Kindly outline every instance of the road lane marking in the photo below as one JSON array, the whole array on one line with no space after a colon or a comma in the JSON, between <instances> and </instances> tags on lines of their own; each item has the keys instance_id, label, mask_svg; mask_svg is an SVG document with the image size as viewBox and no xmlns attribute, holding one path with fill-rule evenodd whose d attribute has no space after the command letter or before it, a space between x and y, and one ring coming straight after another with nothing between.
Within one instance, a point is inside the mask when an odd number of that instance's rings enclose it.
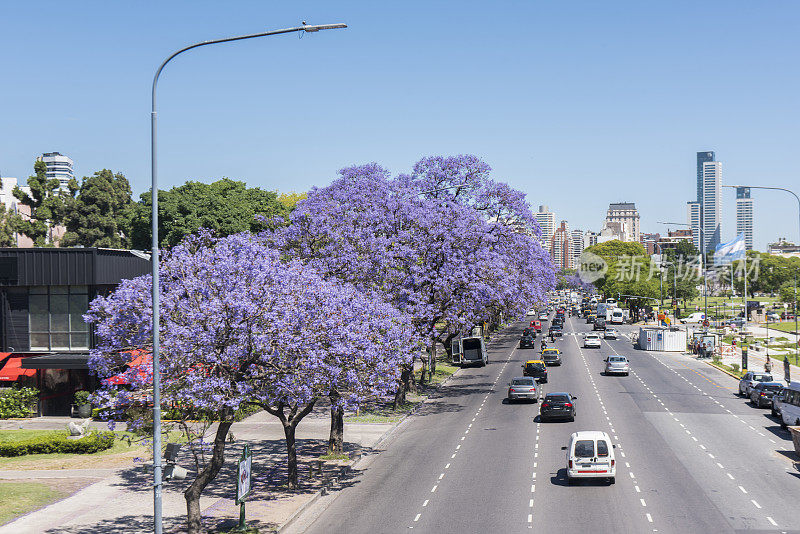
<instances>
[{"instance_id":1,"label":"road lane marking","mask_svg":"<svg viewBox=\"0 0 800 534\"><path fill-rule=\"evenodd\" d=\"M766 516L767 520L774 526L777 526L777 524L770 516Z\"/></svg>"},{"instance_id":2,"label":"road lane marking","mask_svg":"<svg viewBox=\"0 0 800 534\"><path fill-rule=\"evenodd\" d=\"M414 522L417 522L421 516L421 513L418 513L414 519Z\"/></svg>"},{"instance_id":3,"label":"road lane marking","mask_svg":"<svg viewBox=\"0 0 800 534\"><path fill-rule=\"evenodd\" d=\"M751 502L759 509L763 508L759 505L756 501L751 499Z\"/></svg>"},{"instance_id":4,"label":"road lane marking","mask_svg":"<svg viewBox=\"0 0 800 534\"><path fill-rule=\"evenodd\" d=\"M740 484L738 487L742 492L746 494L748 493L745 488L743 488Z\"/></svg>"}]
</instances>

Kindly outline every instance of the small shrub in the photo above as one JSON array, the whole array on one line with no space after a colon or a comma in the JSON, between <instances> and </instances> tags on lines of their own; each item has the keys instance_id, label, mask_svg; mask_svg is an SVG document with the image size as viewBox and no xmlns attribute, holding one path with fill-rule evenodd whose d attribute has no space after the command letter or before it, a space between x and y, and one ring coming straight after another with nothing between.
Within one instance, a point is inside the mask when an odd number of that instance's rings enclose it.
<instances>
[{"instance_id":1,"label":"small shrub","mask_svg":"<svg viewBox=\"0 0 800 534\"><path fill-rule=\"evenodd\" d=\"M31 416L35 411L34 407L38 398L39 391L34 388L23 388L13 387L0 389L0 419L15 418L22 418Z\"/></svg>"},{"instance_id":2,"label":"small shrub","mask_svg":"<svg viewBox=\"0 0 800 534\"><path fill-rule=\"evenodd\" d=\"M77 406L81 406L89 403L90 392L83 390L79 390L74 393L74 402Z\"/></svg>"},{"instance_id":3,"label":"small shrub","mask_svg":"<svg viewBox=\"0 0 800 534\"><path fill-rule=\"evenodd\" d=\"M730 366L734 373L737 373L739 370L739 364L734 363Z\"/></svg>"},{"instance_id":4,"label":"small shrub","mask_svg":"<svg viewBox=\"0 0 800 534\"><path fill-rule=\"evenodd\" d=\"M114 445L115 437L114 432L107 431L103 432L93 432L80 439L69 439L66 433L54 433L25 440L0 443L0 457L11 457L35 454L65 453L70 454L90 454L109 449Z\"/></svg>"}]
</instances>

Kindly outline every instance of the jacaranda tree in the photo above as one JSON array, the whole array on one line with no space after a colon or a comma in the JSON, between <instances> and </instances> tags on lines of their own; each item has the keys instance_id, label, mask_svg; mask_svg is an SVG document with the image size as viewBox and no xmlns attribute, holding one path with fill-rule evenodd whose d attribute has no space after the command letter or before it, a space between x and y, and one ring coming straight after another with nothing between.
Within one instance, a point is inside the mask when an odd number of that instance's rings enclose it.
<instances>
[{"instance_id":1,"label":"jacaranda tree","mask_svg":"<svg viewBox=\"0 0 800 534\"><path fill-rule=\"evenodd\" d=\"M288 486L298 487L295 429L320 398L335 397L338 406L354 405L366 398L387 392L397 381L399 367L410 360L415 338L402 314L392 306L334 278L323 278L311 267L297 260L282 261L277 251L247 233L217 239L204 231L164 253L160 276L161 320L160 324L162 401L181 422L199 416L219 421L210 444L210 459L201 453L196 475L185 492L189 532L201 531L200 495L223 466L226 437L236 410L247 405L258 405L279 418L283 425L288 453ZM152 350L152 326L151 277L145 276L123 282L111 295L93 300L86 318L95 325L98 342L90 357L90 366L104 384L94 399L109 409L109 413L147 414L152 401L152 373L147 365L127 367L131 352L147 353ZM186 432L192 447L203 448L205 435ZM133 417L132 427L148 425L147 417ZM120 378L127 386L119 387Z\"/></svg>"}]
</instances>

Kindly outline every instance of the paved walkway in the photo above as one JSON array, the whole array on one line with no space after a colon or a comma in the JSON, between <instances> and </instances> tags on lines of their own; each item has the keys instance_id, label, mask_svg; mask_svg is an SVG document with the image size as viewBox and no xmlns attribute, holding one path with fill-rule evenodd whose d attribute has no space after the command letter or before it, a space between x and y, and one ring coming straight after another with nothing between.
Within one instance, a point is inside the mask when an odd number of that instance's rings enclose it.
<instances>
[{"instance_id":1,"label":"paved walkway","mask_svg":"<svg viewBox=\"0 0 800 534\"><path fill-rule=\"evenodd\" d=\"M15 480L34 480L38 478L96 478L100 479L67 498L28 514L0 528L2 534L70 533L75 534L152 532L152 511L153 507L152 474L149 466L141 465L124 469L77 469L26 471L0 470L0 479ZM235 458L239 455L244 442L250 446L254 459L254 500L247 504L248 524L273 528L285 522L296 509L311 498L317 487L309 476L309 465L301 466L301 482L305 487L303 491L290 493L280 488L285 482L285 452L282 424L267 412L260 412L232 426L231 431L235 440L226 449L226 463L216 480L205 491L201 503L205 522L230 527L237 525L239 510L232 498L235 486ZM330 428L328 412L322 408L301 421L297 431L298 453L301 458L314 458L324 450ZM186 481L166 482L163 494L165 532L180 532L185 522L186 505L182 492L187 485ZM346 449L351 451L371 449L394 424L345 423ZM3 421L0 428L64 429L70 418L38 418L30 420ZM191 467L192 461L184 450L180 465Z\"/></svg>"}]
</instances>

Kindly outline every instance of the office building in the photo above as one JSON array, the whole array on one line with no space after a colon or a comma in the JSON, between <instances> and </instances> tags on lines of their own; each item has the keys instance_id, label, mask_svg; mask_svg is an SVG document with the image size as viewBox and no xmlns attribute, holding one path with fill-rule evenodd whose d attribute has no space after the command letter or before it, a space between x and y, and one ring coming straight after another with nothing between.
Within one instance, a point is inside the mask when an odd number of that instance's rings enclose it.
<instances>
[{"instance_id":1,"label":"office building","mask_svg":"<svg viewBox=\"0 0 800 534\"><path fill-rule=\"evenodd\" d=\"M57 152L44 153L36 160L43 161L47 167L46 175L48 179L58 179L60 184L60 189L67 190L69 181L74 178L73 165L73 160L70 158Z\"/></svg>"},{"instance_id":2,"label":"office building","mask_svg":"<svg viewBox=\"0 0 800 534\"><path fill-rule=\"evenodd\" d=\"M699 201L691 201L687 203L687 221L691 229L690 232L693 244L699 251L701 248L700 242L701 206Z\"/></svg>"},{"instance_id":3,"label":"office building","mask_svg":"<svg viewBox=\"0 0 800 534\"><path fill-rule=\"evenodd\" d=\"M753 206L749 187L736 187L736 230L737 236L743 233L745 237L745 242L746 250L753 250Z\"/></svg>"},{"instance_id":4,"label":"office building","mask_svg":"<svg viewBox=\"0 0 800 534\"><path fill-rule=\"evenodd\" d=\"M606 223L606 227L611 223L620 223L621 229L622 241L631 242L640 242L640 216L636 208L634 203L623 202L621 203L611 203L607 212Z\"/></svg>"},{"instance_id":5,"label":"office building","mask_svg":"<svg viewBox=\"0 0 800 534\"><path fill-rule=\"evenodd\" d=\"M640 241L644 247L648 255L661 254L660 249L660 234L656 233L640 233Z\"/></svg>"},{"instance_id":6,"label":"office building","mask_svg":"<svg viewBox=\"0 0 800 534\"><path fill-rule=\"evenodd\" d=\"M717 245L721 243L721 183L722 175L721 162L713 161L703 163L703 194L701 206L701 211L703 234L703 250L708 251L713 251Z\"/></svg>"},{"instance_id":7,"label":"office building","mask_svg":"<svg viewBox=\"0 0 800 534\"><path fill-rule=\"evenodd\" d=\"M781 237L777 242L768 244L768 254L777 255L784 257L800 257L800 246L786 240L785 238Z\"/></svg>"},{"instance_id":8,"label":"office building","mask_svg":"<svg viewBox=\"0 0 800 534\"><path fill-rule=\"evenodd\" d=\"M580 263L580 256L585 248L583 230L575 229L570 232L571 242L570 244L571 254L570 262L572 266L571 268L577 268Z\"/></svg>"},{"instance_id":9,"label":"office building","mask_svg":"<svg viewBox=\"0 0 800 534\"><path fill-rule=\"evenodd\" d=\"M561 221L560 225L553 234L550 247L551 257L555 268L560 269L568 269L572 268L571 259L571 236L567 221Z\"/></svg>"},{"instance_id":10,"label":"office building","mask_svg":"<svg viewBox=\"0 0 800 534\"><path fill-rule=\"evenodd\" d=\"M549 210L548 206L544 205L540 205L538 211L535 215L541 231L541 236L540 241L542 245L546 250L551 251L551 243L556 227L555 218L555 214Z\"/></svg>"},{"instance_id":11,"label":"office building","mask_svg":"<svg viewBox=\"0 0 800 534\"><path fill-rule=\"evenodd\" d=\"M584 235L584 249L598 244L598 240L599 234L598 232L590 231L586 231Z\"/></svg>"}]
</instances>

